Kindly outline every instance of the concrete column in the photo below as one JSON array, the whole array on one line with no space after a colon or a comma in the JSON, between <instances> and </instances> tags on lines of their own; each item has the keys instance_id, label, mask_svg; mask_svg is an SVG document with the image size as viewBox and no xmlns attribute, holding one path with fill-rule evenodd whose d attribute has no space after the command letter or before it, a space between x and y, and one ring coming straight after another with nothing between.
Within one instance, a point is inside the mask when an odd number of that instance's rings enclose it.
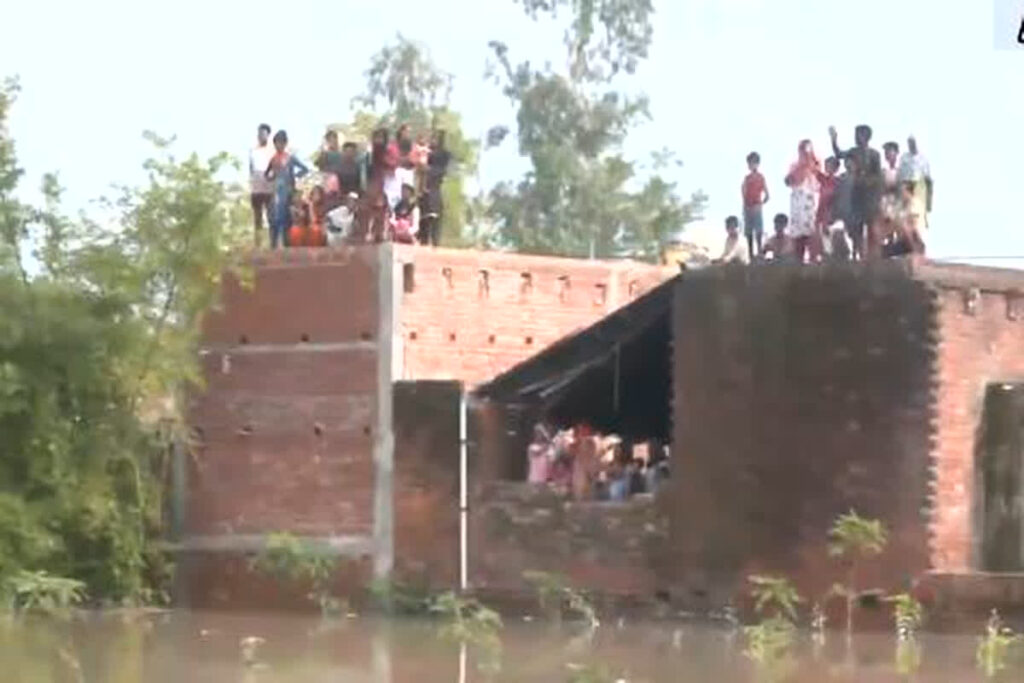
<instances>
[{"instance_id":1,"label":"concrete column","mask_svg":"<svg viewBox=\"0 0 1024 683\"><path fill-rule=\"evenodd\" d=\"M377 403L373 450L374 472L374 502L373 533L374 543L373 570L375 578L387 578L391 572L394 560L393 495L393 471L394 449L392 392L393 374L394 336L397 320L395 307L396 295L401 296L401 290L395 293L395 256L393 246L386 243L377 247L378 321L377 344Z\"/></svg>"}]
</instances>

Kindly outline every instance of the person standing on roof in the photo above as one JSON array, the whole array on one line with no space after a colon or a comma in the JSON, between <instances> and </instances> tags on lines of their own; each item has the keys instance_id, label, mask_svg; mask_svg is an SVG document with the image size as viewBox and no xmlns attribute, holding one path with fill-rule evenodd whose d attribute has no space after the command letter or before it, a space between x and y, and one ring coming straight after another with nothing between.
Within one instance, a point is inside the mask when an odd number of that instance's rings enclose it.
<instances>
[{"instance_id":1,"label":"person standing on roof","mask_svg":"<svg viewBox=\"0 0 1024 683\"><path fill-rule=\"evenodd\" d=\"M274 183L274 202L273 219L270 226L270 236L271 248L277 248L279 244L285 247L287 233L291 224L293 199L296 179L304 176L310 171L299 159L287 150L288 138L286 131L280 129L273 138L275 152L264 173L266 179Z\"/></svg>"},{"instance_id":2,"label":"person standing on roof","mask_svg":"<svg viewBox=\"0 0 1024 683\"><path fill-rule=\"evenodd\" d=\"M879 212L883 183L881 160L879 152L869 146L872 135L870 126L862 124L855 127L855 147L845 151L840 150L837 140L837 131L833 125L828 128L834 154L837 159L852 158L853 183L851 197L850 223L846 227L855 245L864 242L865 234L867 239L867 255L873 259L881 256L881 242Z\"/></svg>"},{"instance_id":3,"label":"person standing on roof","mask_svg":"<svg viewBox=\"0 0 1024 683\"><path fill-rule=\"evenodd\" d=\"M270 143L271 128L269 124L263 123L258 126L257 143L249 152L250 197L253 216L254 242L257 247L261 246L263 231L264 216L269 226L272 220L273 194L273 183L266 178L265 173L274 154L274 148Z\"/></svg>"}]
</instances>

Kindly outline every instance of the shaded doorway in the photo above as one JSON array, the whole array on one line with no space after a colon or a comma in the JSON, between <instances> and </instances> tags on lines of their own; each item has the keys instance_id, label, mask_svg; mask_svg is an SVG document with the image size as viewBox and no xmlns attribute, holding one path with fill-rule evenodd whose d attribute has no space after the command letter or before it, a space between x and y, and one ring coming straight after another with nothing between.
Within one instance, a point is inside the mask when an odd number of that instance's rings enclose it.
<instances>
[{"instance_id":1,"label":"shaded doorway","mask_svg":"<svg viewBox=\"0 0 1024 683\"><path fill-rule=\"evenodd\" d=\"M979 452L979 470L982 499L981 504L981 557L983 570L995 572L1024 572L1024 384L990 384L986 390L982 422L982 435Z\"/></svg>"}]
</instances>

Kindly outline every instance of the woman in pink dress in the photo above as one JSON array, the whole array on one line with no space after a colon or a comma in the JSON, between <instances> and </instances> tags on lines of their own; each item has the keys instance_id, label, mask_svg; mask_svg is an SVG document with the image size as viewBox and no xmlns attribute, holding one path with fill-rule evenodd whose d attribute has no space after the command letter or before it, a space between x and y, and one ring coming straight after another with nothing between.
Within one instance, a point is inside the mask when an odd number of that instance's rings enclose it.
<instances>
[{"instance_id":1,"label":"woman in pink dress","mask_svg":"<svg viewBox=\"0 0 1024 683\"><path fill-rule=\"evenodd\" d=\"M528 482L532 484L547 484L551 477L552 453L552 447L547 433L543 426L539 424L535 426L533 439L528 448Z\"/></svg>"}]
</instances>

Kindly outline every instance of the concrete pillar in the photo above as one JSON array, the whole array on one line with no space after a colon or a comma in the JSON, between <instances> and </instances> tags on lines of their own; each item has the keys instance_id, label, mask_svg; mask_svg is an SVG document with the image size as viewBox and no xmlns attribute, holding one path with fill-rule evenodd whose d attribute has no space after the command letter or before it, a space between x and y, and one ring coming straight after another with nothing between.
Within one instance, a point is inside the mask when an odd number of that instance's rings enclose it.
<instances>
[{"instance_id":1,"label":"concrete pillar","mask_svg":"<svg viewBox=\"0 0 1024 683\"><path fill-rule=\"evenodd\" d=\"M377 359L377 401L373 451L374 473L374 498L373 537L374 541L373 572L375 578L384 579L390 575L394 561L394 506L393 491L394 449L392 389L394 367L395 339L394 335L397 324L396 300L400 303L401 289L396 292L395 281L402 274L399 267L396 274L394 249L391 244L386 243L377 247L378 305Z\"/></svg>"}]
</instances>

